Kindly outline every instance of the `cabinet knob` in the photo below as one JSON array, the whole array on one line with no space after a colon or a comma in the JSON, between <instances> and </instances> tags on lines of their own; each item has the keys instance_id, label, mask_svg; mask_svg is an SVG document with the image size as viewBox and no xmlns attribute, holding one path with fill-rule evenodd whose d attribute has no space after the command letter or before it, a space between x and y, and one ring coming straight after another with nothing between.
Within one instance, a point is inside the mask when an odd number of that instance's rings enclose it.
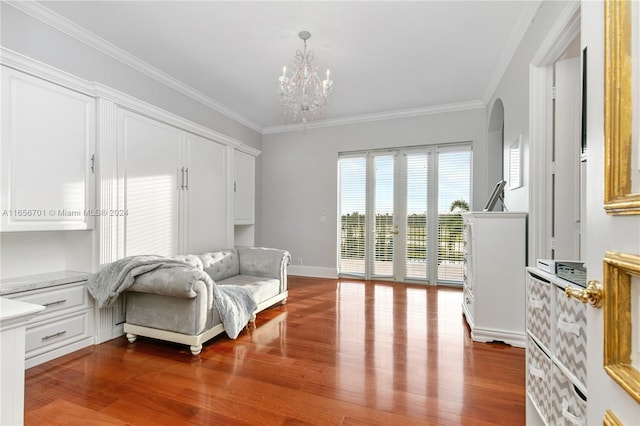
<instances>
[{"instance_id":1,"label":"cabinet knob","mask_svg":"<svg viewBox=\"0 0 640 426\"><path fill-rule=\"evenodd\" d=\"M585 304L588 303L594 307L598 308L602 306L603 293L603 288L600 282L595 280L591 280L593 281L589 281L587 287L582 289L574 288L568 285L565 289L565 294L570 298L574 298Z\"/></svg>"}]
</instances>

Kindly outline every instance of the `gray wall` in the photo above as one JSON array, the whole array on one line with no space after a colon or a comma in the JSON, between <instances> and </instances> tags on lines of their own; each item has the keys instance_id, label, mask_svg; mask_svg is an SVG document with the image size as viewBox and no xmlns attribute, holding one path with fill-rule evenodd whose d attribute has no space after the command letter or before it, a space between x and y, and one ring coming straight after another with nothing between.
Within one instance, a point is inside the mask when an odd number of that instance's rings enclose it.
<instances>
[{"instance_id":1,"label":"gray wall","mask_svg":"<svg viewBox=\"0 0 640 426\"><path fill-rule=\"evenodd\" d=\"M261 216L262 226L257 237L260 244L287 249L292 253L293 264L308 267L336 269L337 214L337 161L339 152L469 141L473 142L473 201L475 209L481 208L487 194L485 109L481 108L467 111L443 113L418 117L382 121L285 133L264 135L261 176L262 185ZM324 224L319 220L324 208L328 220Z\"/></svg>"},{"instance_id":2,"label":"gray wall","mask_svg":"<svg viewBox=\"0 0 640 426\"><path fill-rule=\"evenodd\" d=\"M261 149L261 134L255 131L165 85L60 31L53 28L3 2L0 6L1 24L0 40L3 47L10 49L89 81L98 82L214 130L237 139L248 145Z\"/></svg>"}]
</instances>

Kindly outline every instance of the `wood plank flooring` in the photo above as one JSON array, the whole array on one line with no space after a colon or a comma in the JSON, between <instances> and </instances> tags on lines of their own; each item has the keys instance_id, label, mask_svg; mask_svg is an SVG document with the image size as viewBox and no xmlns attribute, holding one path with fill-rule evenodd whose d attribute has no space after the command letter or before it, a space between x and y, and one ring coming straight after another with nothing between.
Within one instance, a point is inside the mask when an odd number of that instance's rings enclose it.
<instances>
[{"instance_id":1,"label":"wood plank flooring","mask_svg":"<svg viewBox=\"0 0 640 426\"><path fill-rule=\"evenodd\" d=\"M486 344L472 342L461 312L461 290L452 288L344 280L289 277L289 304L271 308L259 314L254 328L247 329L234 341L222 334L207 343L199 357L193 357L186 346L143 338L130 345L123 337L79 351L27 370L25 390L25 425L426 425L485 425L494 424L517 425L525 423L525 350L497 343Z\"/></svg>"}]
</instances>

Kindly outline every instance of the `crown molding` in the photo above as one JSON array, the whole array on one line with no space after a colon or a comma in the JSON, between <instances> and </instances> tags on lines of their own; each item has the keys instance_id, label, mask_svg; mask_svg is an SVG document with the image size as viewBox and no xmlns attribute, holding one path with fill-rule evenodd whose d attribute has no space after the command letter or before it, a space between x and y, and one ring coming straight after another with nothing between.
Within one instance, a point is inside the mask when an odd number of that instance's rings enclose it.
<instances>
[{"instance_id":1,"label":"crown molding","mask_svg":"<svg viewBox=\"0 0 640 426\"><path fill-rule=\"evenodd\" d=\"M559 15L556 21L541 44L531 60L531 65L537 67L545 66L549 65L558 59L569 45L580 32L581 20L581 9L580 2L569 2Z\"/></svg>"},{"instance_id":2,"label":"crown molding","mask_svg":"<svg viewBox=\"0 0 640 426\"><path fill-rule=\"evenodd\" d=\"M108 100L123 108L128 109L173 126L229 146L255 156L262 152L237 139L191 121L119 91L97 82L90 82L44 63L33 59L14 51L0 46L0 64L63 86L90 96Z\"/></svg>"},{"instance_id":3,"label":"crown molding","mask_svg":"<svg viewBox=\"0 0 640 426\"><path fill-rule=\"evenodd\" d=\"M328 119L321 121L304 124L293 124L264 127L262 134L268 134L290 132L311 129L357 124L386 120L408 118L437 114L443 113L456 112L478 109L484 109L486 105L481 100L475 100L463 102L432 106L385 112L350 116L338 118Z\"/></svg>"},{"instance_id":4,"label":"crown molding","mask_svg":"<svg viewBox=\"0 0 640 426\"><path fill-rule=\"evenodd\" d=\"M542 3L541 0L535 1L527 2L517 21L517 22L499 59L496 66L491 80L484 93L483 102L487 105L497 88L519 46Z\"/></svg>"},{"instance_id":5,"label":"crown molding","mask_svg":"<svg viewBox=\"0 0 640 426\"><path fill-rule=\"evenodd\" d=\"M94 96L94 85L90 82L82 79L74 75L51 66L4 47L0 45L0 63L5 66L16 69L31 75L37 77L59 84L76 91L90 96Z\"/></svg>"},{"instance_id":6,"label":"crown molding","mask_svg":"<svg viewBox=\"0 0 640 426\"><path fill-rule=\"evenodd\" d=\"M5 3L54 28L99 51L132 68L165 85L257 132L262 133L261 126L195 89L189 86L122 49L94 34L83 27L65 18L33 0L27 1L5 0Z\"/></svg>"}]
</instances>

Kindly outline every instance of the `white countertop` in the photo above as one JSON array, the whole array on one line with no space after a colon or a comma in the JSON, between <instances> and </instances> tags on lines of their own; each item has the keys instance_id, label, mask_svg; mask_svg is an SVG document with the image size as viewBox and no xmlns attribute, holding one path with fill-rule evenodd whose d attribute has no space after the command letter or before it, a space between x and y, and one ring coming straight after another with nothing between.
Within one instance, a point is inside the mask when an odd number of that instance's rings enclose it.
<instances>
[{"instance_id":1,"label":"white countertop","mask_svg":"<svg viewBox=\"0 0 640 426\"><path fill-rule=\"evenodd\" d=\"M31 318L46 308L44 306L20 301L3 298L0 298L0 327L3 329L9 326L27 322Z\"/></svg>"},{"instance_id":2,"label":"white countertop","mask_svg":"<svg viewBox=\"0 0 640 426\"><path fill-rule=\"evenodd\" d=\"M57 272L45 273L0 280L0 296L2 296L36 289L45 288L82 281L86 281L90 274L85 272L71 271L59 271Z\"/></svg>"}]
</instances>

